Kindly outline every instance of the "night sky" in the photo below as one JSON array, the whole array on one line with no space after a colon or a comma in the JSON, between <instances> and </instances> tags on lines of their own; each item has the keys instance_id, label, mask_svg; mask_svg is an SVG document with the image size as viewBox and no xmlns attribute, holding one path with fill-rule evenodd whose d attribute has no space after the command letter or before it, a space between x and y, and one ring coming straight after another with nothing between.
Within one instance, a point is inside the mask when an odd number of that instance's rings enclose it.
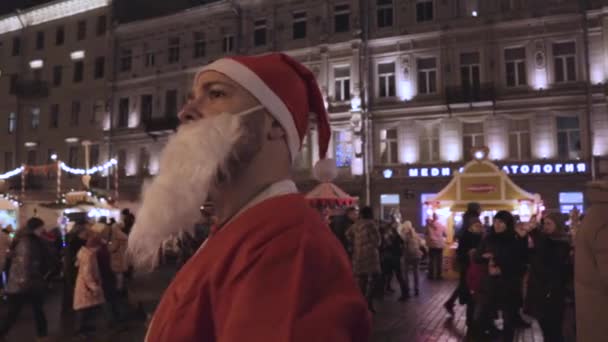
<instances>
[{"instance_id":1,"label":"night sky","mask_svg":"<svg viewBox=\"0 0 608 342\"><path fill-rule=\"evenodd\" d=\"M219 0L173 0L169 1L165 0L113 0L115 19L121 22L126 22L160 16L169 14L202 4L213 2ZM52 2L55 0L0 0L0 16L12 13L17 9L24 9L43 4Z\"/></svg>"}]
</instances>

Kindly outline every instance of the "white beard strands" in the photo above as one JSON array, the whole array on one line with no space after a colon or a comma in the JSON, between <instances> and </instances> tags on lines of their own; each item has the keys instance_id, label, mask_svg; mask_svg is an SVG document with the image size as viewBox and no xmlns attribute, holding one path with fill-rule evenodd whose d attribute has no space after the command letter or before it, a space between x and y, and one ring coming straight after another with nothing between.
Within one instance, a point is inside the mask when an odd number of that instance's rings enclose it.
<instances>
[{"instance_id":1,"label":"white beard strands","mask_svg":"<svg viewBox=\"0 0 608 342\"><path fill-rule=\"evenodd\" d=\"M161 155L159 174L143 191L142 207L138 212L137 219L129 238L128 253L135 268L140 271L151 271L157 266L159 249L163 241L180 231L190 229L200 217L200 207L207 200L209 192L214 183L219 170L226 170L226 162L233 152L235 144L243 134L240 117L225 113L180 127L177 134L171 137Z\"/></svg>"}]
</instances>

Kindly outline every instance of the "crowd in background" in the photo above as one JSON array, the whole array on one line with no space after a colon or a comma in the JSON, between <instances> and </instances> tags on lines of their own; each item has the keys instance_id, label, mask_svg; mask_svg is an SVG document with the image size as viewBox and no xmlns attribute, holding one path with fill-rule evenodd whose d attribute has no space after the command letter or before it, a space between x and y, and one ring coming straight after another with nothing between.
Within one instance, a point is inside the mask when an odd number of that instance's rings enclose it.
<instances>
[{"instance_id":1,"label":"crowd in background","mask_svg":"<svg viewBox=\"0 0 608 342\"><path fill-rule=\"evenodd\" d=\"M574 333L574 319L564 320L566 310L573 310L574 299L572 226L577 227L582 219L575 210L571 217L558 213L545 214L539 221L534 215L529 222L522 222L508 211L498 211L491 221L486 219L482 222L480 216L483 208L472 202L462 217L462 222L456 233L457 245L455 263L460 276L457 287L444 306L448 313L453 316L456 302L466 306L467 340L472 341L484 341L500 335L506 341L513 341L516 329L530 329L529 316L537 320L546 341L565 342L565 336ZM428 272L428 279L435 281L443 279L444 255L446 248L446 228L435 215L427 219L425 226L418 233L410 221L401 222L401 217L397 212L389 223L374 219L372 207L364 207L359 211L355 208L348 208L343 215L333 218L330 226L352 261L353 271L368 302L370 310L375 313L373 301L392 291L393 278L400 287L400 301L405 301L413 294L418 295L420 290L418 277L421 260L425 259Z\"/></svg>"},{"instance_id":2,"label":"crowd in background","mask_svg":"<svg viewBox=\"0 0 608 342\"><path fill-rule=\"evenodd\" d=\"M37 336L43 340L48 334L47 320L44 310L44 302L53 283L59 280L63 281L62 314L74 317L74 334L87 339L96 329L95 324L98 311L104 311L108 326L113 326L124 321L127 311L127 284L125 279L130 274L126 254L128 235L134 223L134 215L127 210L123 210L120 222L102 217L96 223L82 219L76 222L64 237L58 228L47 230L43 221L36 217L30 218L24 226L16 231L13 240L9 239L10 229L6 229L0 235L0 249L4 252L0 255L2 298L7 307L7 315L0 320L0 342L5 337L17 321L20 313L25 305L30 305L33 309Z\"/></svg>"}]
</instances>

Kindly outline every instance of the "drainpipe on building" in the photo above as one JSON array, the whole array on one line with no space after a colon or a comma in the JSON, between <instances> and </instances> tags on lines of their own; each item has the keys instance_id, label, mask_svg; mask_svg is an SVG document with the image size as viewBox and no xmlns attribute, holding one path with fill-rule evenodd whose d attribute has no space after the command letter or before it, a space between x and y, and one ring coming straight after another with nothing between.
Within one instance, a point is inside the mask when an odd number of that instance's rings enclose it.
<instances>
[{"instance_id":1,"label":"drainpipe on building","mask_svg":"<svg viewBox=\"0 0 608 342\"><path fill-rule=\"evenodd\" d=\"M25 160L21 155L20 151L21 149L21 130L25 124L22 113L22 104L21 95L17 90L16 97L16 118L14 135L15 133L15 142L13 159L14 165L12 166L24 164ZM27 71L26 66L27 65L25 49L26 45L26 25L21 16L22 14L21 10L17 9L15 12L21 26L20 43L20 54L19 75L18 80L23 82L23 78Z\"/></svg>"},{"instance_id":2,"label":"drainpipe on building","mask_svg":"<svg viewBox=\"0 0 608 342\"><path fill-rule=\"evenodd\" d=\"M359 66L360 80L361 108L361 112L363 124L362 148L363 154L363 169L365 180L365 202L367 206L371 205L371 174L372 170L371 163L371 152L373 151L372 126L369 110L369 54L368 47L369 21L368 17L369 12L369 1L361 0L359 4L361 27L361 60Z\"/></svg>"},{"instance_id":3,"label":"drainpipe on building","mask_svg":"<svg viewBox=\"0 0 608 342\"><path fill-rule=\"evenodd\" d=\"M592 111L592 87L589 44L589 33L587 12L588 6L588 0L579 0L579 6L581 14L583 33L583 37L585 68L587 78L586 85L586 107L585 128L587 132L586 137L587 142L586 142L589 155L591 174L591 179L596 180L596 167L595 158L593 154L593 134L591 121Z\"/></svg>"}]
</instances>

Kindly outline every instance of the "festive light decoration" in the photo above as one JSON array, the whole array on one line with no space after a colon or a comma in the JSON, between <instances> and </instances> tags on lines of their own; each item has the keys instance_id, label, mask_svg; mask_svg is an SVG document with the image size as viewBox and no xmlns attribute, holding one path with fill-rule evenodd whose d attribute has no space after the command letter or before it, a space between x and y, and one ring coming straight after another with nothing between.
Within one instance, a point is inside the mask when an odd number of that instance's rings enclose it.
<instances>
[{"instance_id":1,"label":"festive light decoration","mask_svg":"<svg viewBox=\"0 0 608 342\"><path fill-rule=\"evenodd\" d=\"M20 207L23 206L23 202L21 202L18 198L7 193L2 193L0 196L1 199L8 200L12 205L16 207Z\"/></svg>"},{"instance_id":2,"label":"festive light decoration","mask_svg":"<svg viewBox=\"0 0 608 342\"><path fill-rule=\"evenodd\" d=\"M0 175L0 179L3 180L16 176L23 172L25 168L24 166L18 168Z\"/></svg>"},{"instance_id":3,"label":"festive light decoration","mask_svg":"<svg viewBox=\"0 0 608 342\"><path fill-rule=\"evenodd\" d=\"M105 163L101 165L95 166L90 169L86 170L87 169L74 168L70 167L64 163L60 161L60 168L65 172L77 175L83 175L87 174L89 175L104 171L118 164L117 159L111 159Z\"/></svg>"}]
</instances>

